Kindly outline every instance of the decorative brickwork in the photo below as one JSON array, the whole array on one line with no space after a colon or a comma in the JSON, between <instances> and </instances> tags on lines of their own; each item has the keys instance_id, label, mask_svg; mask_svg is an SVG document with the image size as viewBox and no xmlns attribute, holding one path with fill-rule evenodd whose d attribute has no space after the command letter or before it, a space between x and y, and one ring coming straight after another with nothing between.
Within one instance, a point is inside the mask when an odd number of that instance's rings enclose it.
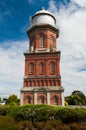
<instances>
[{"instance_id":1,"label":"decorative brickwork","mask_svg":"<svg viewBox=\"0 0 86 130\"><path fill-rule=\"evenodd\" d=\"M27 31L27 34L30 40L29 45L29 49L27 53L24 53L25 59L25 71L23 83L23 86L21 90L21 105L26 104L40 104L59 105L64 105L64 100L62 94L64 90L61 85L60 66L60 51L56 51L56 39L59 35L59 31L56 27L46 23L46 20L45 23L34 25L30 27ZM40 16L41 18L42 13L39 13L32 17L33 18ZM46 13L45 9L43 15L49 15L49 17L51 17L51 13L50 15ZM52 19L55 20L54 16L52 14Z\"/></svg>"}]
</instances>

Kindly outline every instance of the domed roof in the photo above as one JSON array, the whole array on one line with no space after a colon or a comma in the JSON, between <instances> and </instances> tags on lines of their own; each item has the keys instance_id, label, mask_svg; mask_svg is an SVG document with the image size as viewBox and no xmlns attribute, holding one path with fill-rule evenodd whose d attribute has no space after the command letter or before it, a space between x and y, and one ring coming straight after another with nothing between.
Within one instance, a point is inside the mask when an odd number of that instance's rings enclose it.
<instances>
[{"instance_id":1,"label":"domed roof","mask_svg":"<svg viewBox=\"0 0 86 130\"><path fill-rule=\"evenodd\" d=\"M48 11L44 9L46 8L42 7L43 8L39 11L37 11L33 17L36 15L42 14L46 14L50 15L55 19L53 15L51 15L53 14Z\"/></svg>"},{"instance_id":2,"label":"domed roof","mask_svg":"<svg viewBox=\"0 0 86 130\"><path fill-rule=\"evenodd\" d=\"M52 13L51 13L43 8L42 9L42 10L37 11L32 17L30 23L30 28L35 25L44 24L50 24L51 26L55 26L56 24L56 20Z\"/></svg>"}]
</instances>

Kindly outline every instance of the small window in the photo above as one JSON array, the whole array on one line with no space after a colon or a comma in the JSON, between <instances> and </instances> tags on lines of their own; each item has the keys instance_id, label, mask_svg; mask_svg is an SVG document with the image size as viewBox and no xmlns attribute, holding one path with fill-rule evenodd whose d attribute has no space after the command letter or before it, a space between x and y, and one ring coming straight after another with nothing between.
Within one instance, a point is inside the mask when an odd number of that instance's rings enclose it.
<instances>
[{"instance_id":1,"label":"small window","mask_svg":"<svg viewBox=\"0 0 86 130\"><path fill-rule=\"evenodd\" d=\"M43 74L44 72L44 63L41 62L40 65L40 74Z\"/></svg>"},{"instance_id":2,"label":"small window","mask_svg":"<svg viewBox=\"0 0 86 130\"><path fill-rule=\"evenodd\" d=\"M31 97L28 97L27 99L27 103L30 104L31 104Z\"/></svg>"},{"instance_id":3,"label":"small window","mask_svg":"<svg viewBox=\"0 0 86 130\"><path fill-rule=\"evenodd\" d=\"M44 39L42 35L40 38L40 47L43 47L44 45Z\"/></svg>"},{"instance_id":4,"label":"small window","mask_svg":"<svg viewBox=\"0 0 86 130\"><path fill-rule=\"evenodd\" d=\"M30 73L33 73L34 71L34 63L30 63Z\"/></svg>"},{"instance_id":5,"label":"small window","mask_svg":"<svg viewBox=\"0 0 86 130\"><path fill-rule=\"evenodd\" d=\"M44 104L44 97L42 95L40 98L40 103L43 104Z\"/></svg>"},{"instance_id":6,"label":"small window","mask_svg":"<svg viewBox=\"0 0 86 130\"><path fill-rule=\"evenodd\" d=\"M53 62L49 65L51 65L51 74L54 74L55 72L55 63Z\"/></svg>"}]
</instances>

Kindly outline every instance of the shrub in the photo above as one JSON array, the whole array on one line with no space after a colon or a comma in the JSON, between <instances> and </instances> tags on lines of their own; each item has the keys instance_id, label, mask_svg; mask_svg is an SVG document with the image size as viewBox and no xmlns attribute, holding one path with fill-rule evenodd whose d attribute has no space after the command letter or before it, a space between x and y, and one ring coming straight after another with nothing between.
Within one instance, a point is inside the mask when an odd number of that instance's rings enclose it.
<instances>
[{"instance_id":1,"label":"shrub","mask_svg":"<svg viewBox=\"0 0 86 130\"><path fill-rule=\"evenodd\" d=\"M3 116L7 115L10 111L10 107L8 106L0 106L0 115L4 115Z\"/></svg>"},{"instance_id":2,"label":"shrub","mask_svg":"<svg viewBox=\"0 0 86 130\"><path fill-rule=\"evenodd\" d=\"M86 121L86 109L82 108L62 107L53 107L46 105L30 105L32 106L28 105L30 106L19 107L21 108L14 109L11 115L13 114L14 115L16 120L18 121L23 120L29 120L33 122L36 121L44 121L56 119L54 120L60 120L64 123L70 123L77 122Z\"/></svg>"},{"instance_id":3,"label":"shrub","mask_svg":"<svg viewBox=\"0 0 86 130\"><path fill-rule=\"evenodd\" d=\"M73 109L70 108L66 109L68 108L63 108L58 110L57 110L55 114L55 119L61 119L63 123L69 123L76 122L85 121L86 119L86 109L82 108L71 108Z\"/></svg>"},{"instance_id":4,"label":"shrub","mask_svg":"<svg viewBox=\"0 0 86 130\"><path fill-rule=\"evenodd\" d=\"M19 110L15 116L15 118L17 121L22 120L29 120L34 121L32 120L37 121L44 121L49 120L54 118L54 112L51 106L49 109L49 106L45 105L40 106L42 105L32 105L35 107L30 108L32 107L25 108L25 107Z\"/></svg>"}]
</instances>

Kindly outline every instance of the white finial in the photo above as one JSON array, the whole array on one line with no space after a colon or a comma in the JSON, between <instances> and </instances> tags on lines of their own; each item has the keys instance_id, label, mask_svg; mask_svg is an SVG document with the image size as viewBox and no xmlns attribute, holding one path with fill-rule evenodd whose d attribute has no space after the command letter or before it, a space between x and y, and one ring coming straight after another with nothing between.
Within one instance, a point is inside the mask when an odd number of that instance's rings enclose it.
<instances>
[{"instance_id":1,"label":"white finial","mask_svg":"<svg viewBox=\"0 0 86 130\"><path fill-rule=\"evenodd\" d=\"M43 8L42 6L42 10L45 10L44 6Z\"/></svg>"}]
</instances>

